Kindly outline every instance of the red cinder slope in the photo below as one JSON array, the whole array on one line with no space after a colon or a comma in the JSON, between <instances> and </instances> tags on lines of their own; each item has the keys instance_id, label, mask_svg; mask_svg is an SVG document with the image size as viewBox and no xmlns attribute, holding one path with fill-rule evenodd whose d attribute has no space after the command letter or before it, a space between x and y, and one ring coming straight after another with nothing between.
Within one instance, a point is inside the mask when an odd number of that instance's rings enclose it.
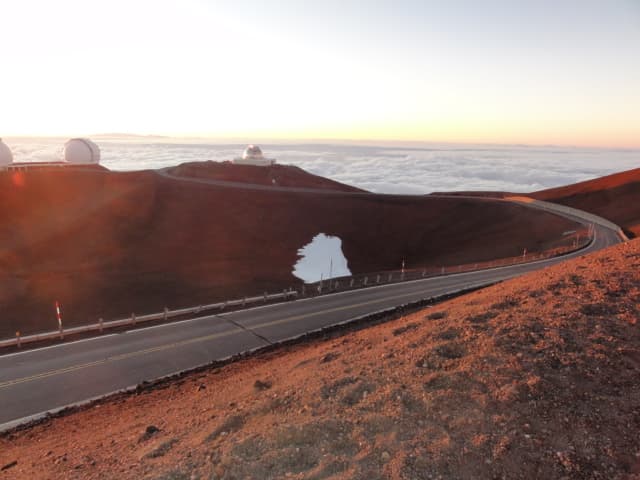
<instances>
[{"instance_id":1,"label":"red cinder slope","mask_svg":"<svg viewBox=\"0 0 640 480\"><path fill-rule=\"evenodd\" d=\"M610 220L619 225L627 231L640 236L640 169L635 169L579 183L532 193L530 196L542 200L559 203L594 213Z\"/></svg>"},{"instance_id":2,"label":"red cinder slope","mask_svg":"<svg viewBox=\"0 0 640 480\"><path fill-rule=\"evenodd\" d=\"M223 188L164 177L153 171L127 172L57 170L25 172L18 180L6 172L0 176L0 337L13 336L16 330L26 333L57 328L52 304L61 301L65 325L69 326L151 312L253 295L297 285L301 282L291 274L298 250L319 233L339 236L352 273L360 273L399 268L404 258L408 268L468 263L518 255L525 247L530 253L546 248L576 225L561 218L514 204L479 199L367 195L345 192L331 195Z\"/></svg>"},{"instance_id":3,"label":"red cinder slope","mask_svg":"<svg viewBox=\"0 0 640 480\"><path fill-rule=\"evenodd\" d=\"M185 163L167 170L173 176L218 180L271 186L305 188L351 192L363 192L363 190L334 181L323 177L311 174L296 166L275 164L270 166L236 165L230 162L219 162L208 161Z\"/></svg>"}]
</instances>

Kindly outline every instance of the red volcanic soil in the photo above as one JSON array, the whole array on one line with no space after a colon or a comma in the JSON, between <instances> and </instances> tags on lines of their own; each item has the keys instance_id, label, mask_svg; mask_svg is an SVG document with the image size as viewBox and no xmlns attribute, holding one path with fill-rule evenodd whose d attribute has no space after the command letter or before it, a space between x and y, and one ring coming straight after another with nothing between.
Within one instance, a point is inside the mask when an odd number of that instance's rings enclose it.
<instances>
[{"instance_id":1,"label":"red volcanic soil","mask_svg":"<svg viewBox=\"0 0 640 480\"><path fill-rule=\"evenodd\" d=\"M640 169L636 169L566 186L540 191L530 194L533 198L562 204L591 212L612 221L635 236L640 235Z\"/></svg>"},{"instance_id":2,"label":"red volcanic soil","mask_svg":"<svg viewBox=\"0 0 640 480\"><path fill-rule=\"evenodd\" d=\"M353 274L399 268L404 258L407 268L461 264L519 255L524 248L533 253L555 245L564 231L575 228L575 224L556 216L510 203L478 199L345 193L317 194L226 188L163 177L154 171L120 172L59 169L0 174L0 337L57 329L53 306L56 299L61 303L64 325L71 326L140 314L162 311L163 307L178 308L276 291L302 283L291 274L298 250L320 232L341 237L344 251ZM328 185L323 178L317 186Z\"/></svg>"},{"instance_id":3,"label":"red volcanic soil","mask_svg":"<svg viewBox=\"0 0 640 480\"><path fill-rule=\"evenodd\" d=\"M311 174L298 167L294 166L276 164L269 166L238 165L230 162L221 162L208 161L184 163L168 170L172 176L209 179L263 185L285 187L307 188L353 192L364 192L363 190L353 187L319 176Z\"/></svg>"},{"instance_id":4,"label":"red volcanic soil","mask_svg":"<svg viewBox=\"0 0 640 480\"><path fill-rule=\"evenodd\" d=\"M0 437L0 479L328 479L623 479L640 480L640 389L637 384L640 373L640 239L479 291L364 330L347 332L258 355L220 368L211 368L129 395L120 394L71 414Z\"/></svg>"}]
</instances>

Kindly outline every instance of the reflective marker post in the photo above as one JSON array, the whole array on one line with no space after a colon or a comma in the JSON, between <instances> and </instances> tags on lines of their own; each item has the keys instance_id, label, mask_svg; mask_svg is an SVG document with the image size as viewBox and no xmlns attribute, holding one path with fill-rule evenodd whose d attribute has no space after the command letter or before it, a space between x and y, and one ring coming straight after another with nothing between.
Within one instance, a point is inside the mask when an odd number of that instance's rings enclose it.
<instances>
[{"instance_id":1,"label":"reflective marker post","mask_svg":"<svg viewBox=\"0 0 640 480\"><path fill-rule=\"evenodd\" d=\"M58 323L60 338L62 339L64 338L62 322L60 305L58 301L56 301L55 304L56 315Z\"/></svg>"}]
</instances>

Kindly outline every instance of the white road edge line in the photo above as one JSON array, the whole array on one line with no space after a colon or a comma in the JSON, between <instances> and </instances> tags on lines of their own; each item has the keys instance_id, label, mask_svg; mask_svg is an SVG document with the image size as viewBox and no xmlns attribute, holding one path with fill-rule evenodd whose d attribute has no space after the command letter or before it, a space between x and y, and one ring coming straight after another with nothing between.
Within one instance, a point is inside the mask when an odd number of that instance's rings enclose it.
<instances>
[{"instance_id":1,"label":"white road edge line","mask_svg":"<svg viewBox=\"0 0 640 480\"><path fill-rule=\"evenodd\" d=\"M30 349L26 349L23 351L6 354L0 354L0 361L4 358L12 357L29 353L32 353L36 351L42 351L57 348L59 348L80 343L106 338L119 335L119 333L110 333L112 334L107 334L88 338L76 340L69 342L62 343L38 348Z\"/></svg>"}]
</instances>

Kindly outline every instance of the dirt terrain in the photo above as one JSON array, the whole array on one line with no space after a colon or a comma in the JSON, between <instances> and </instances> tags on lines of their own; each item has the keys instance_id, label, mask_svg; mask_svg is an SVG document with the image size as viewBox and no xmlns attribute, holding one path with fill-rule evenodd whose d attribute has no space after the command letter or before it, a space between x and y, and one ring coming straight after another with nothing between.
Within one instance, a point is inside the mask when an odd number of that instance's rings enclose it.
<instances>
[{"instance_id":1,"label":"dirt terrain","mask_svg":"<svg viewBox=\"0 0 640 480\"><path fill-rule=\"evenodd\" d=\"M347 192L363 192L363 190L350 186L319 176L311 174L295 166L276 164L268 166L238 165L228 162L220 162L208 161L204 162L191 162L167 169L173 176L209 179L271 186L305 188L310 188L324 190L335 190Z\"/></svg>"},{"instance_id":2,"label":"dirt terrain","mask_svg":"<svg viewBox=\"0 0 640 480\"><path fill-rule=\"evenodd\" d=\"M82 410L0 438L0 479L293 479L462 479L497 478L520 479L640 479L640 385L640 241L634 241L485 289L372 327L283 348L128 395L121 394Z\"/></svg>"},{"instance_id":3,"label":"dirt terrain","mask_svg":"<svg viewBox=\"0 0 640 480\"><path fill-rule=\"evenodd\" d=\"M631 236L640 236L640 169L635 169L591 180L570 185L541 191L530 194L533 198L554 202L591 212L608 219L621 226Z\"/></svg>"},{"instance_id":4,"label":"dirt terrain","mask_svg":"<svg viewBox=\"0 0 640 480\"><path fill-rule=\"evenodd\" d=\"M340 236L349 267L354 274L399 268L404 258L407 268L461 264L519 255L525 247L531 253L555 247L565 231L575 229L575 224L556 216L507 203L460 198L413 197L353 194L353 188L311 175L297 168L281 166L270 171L283 184L333 188L344 193L328 195L222 188L163 177L154 171L112 172L105 169L59 169L0 173L0 337L12 337L18 329L23 334L57 329L53 302L60 301L64 325L70 326L141 314L232 299L299 286L301 282L290 273L298 258L297 251L319 233ZM177 167L184 175L196 169L199 178L238 166L206 164ZM234 179L247 173L243 167ZM249 180L258 182L255 173Z\"/></svg>"}]
</instances>

